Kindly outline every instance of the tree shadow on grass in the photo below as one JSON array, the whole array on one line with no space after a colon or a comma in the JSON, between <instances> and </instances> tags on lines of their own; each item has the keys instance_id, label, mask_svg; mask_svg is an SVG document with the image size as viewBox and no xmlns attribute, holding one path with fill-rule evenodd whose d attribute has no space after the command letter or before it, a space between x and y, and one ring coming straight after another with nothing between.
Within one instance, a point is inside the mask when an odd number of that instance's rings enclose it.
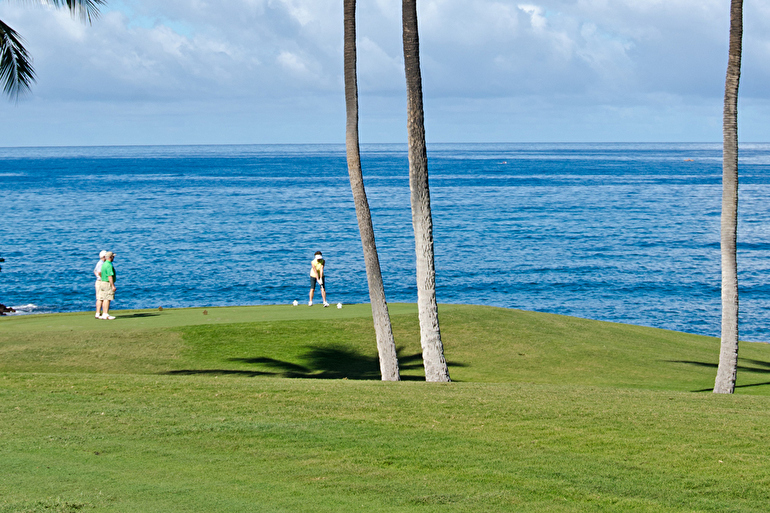
<instances>
[{"instance_id":1,"label":"tree shadow on grass","mask_svg":"<svg viewBox=\"0 0 770 513\"><path fill-rule=\"evenodd\" d=\"M190 369L171 371L164 373L171 375L235 375L251 377L258 376L269 376L289 378L369 380L381 380L378 357L363 354L349 347L340 345L312 345L300 357L302 364L265 357L230 358L226 361L262 367L258 370L203 369L199 370ZM404 371L422 368L422 353L404 355L402 347L397 349L400 370ZM424 376L402 376L403 381L424 381ZM449 363L450 366L466 366L461 363Z\"/></svg>"},{"instance_id":2,"label":"tree shadow on grass","mask_svg":"<svg viewBox=\"0 0 770 513\"><path fill-rule=\"evenodd\" d=\"M766 386L770 385L770 382L766 382L762 383L758 383L742 385L736 385L735 387L736 389L743 388L757 387L762 386ZM709 388L694 390L691 392L713 392L713 387Z\"/></svg>"},{"instance_id":3,"label":"tree shadow on grass","mask_svg":"<svg viewBox=\"0 0 770 513\"><path fill-rule=\"evenodd\" d=\"M158 316L161 314L157 313L148 313L144 312L146 313L135 313L126 315L124 314L119 314L115 316L117 321L118 320L124 319L141 318Z\"/></svg>"},{"instance_id":4,"label":"tree shadow on grass","mask_svg":"<svg viewBox=\"0 0 770 513\"><path fill-rule=\"evenodd\" d=\"M186 369L182 370L179 370L164 372L163 375L206 375L225 376L229 375L246 377L267 376L272 376L276 373L257 371L234 370L224 369Z\"/></svg>"},{"instance_id":5,"label":"tree shadow on grass","mask_svg":"<svg viewBox=\"0 0 770 513\"><path fill-rule=\"evenodd\" d=\"M745 362L754 366L738 365L738 372L747 372L763 374L770 374L770 362L767 362L759 360L739 358L739 362ZM714 369L718 369L718 363L678 360L665 360L669 363L678 363L710 368ZM770 385L770 381L765 383L758 383L742 385L736 385L735 388L744 388ZM713 387L711 388L693 390L693 392L713 392Z\"/></svg>"}]
</instances>

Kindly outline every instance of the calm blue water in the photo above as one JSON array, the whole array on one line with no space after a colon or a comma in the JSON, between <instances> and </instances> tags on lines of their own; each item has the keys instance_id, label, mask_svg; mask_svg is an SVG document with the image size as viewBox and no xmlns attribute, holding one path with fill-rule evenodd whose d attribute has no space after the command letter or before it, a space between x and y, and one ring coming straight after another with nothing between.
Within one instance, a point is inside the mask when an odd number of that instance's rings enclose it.
<instances>
[{"instance_id":1,"label":"calm blue water","mask_svg":"<svg viewBox=\"0 0 770 513\"><path fill-rule=\"evenodd\" d=\"M119 278L116 309L306 302L308 265L315 250L322 250L327 261L329 300L353 304L368 301L364 266L342 145L268 146L37 148L0 149L0 255L7 259L0 274L0 302L31 312L84 311L93 307L93 267L100 249L114 249ZM713 144L515 144L481 145L430 145L431 192L435 231L438 300L447 303L473 303L543 311L718 336L720 321L719 223L721 190L721 147ZM746 145L741 148L739 261L741 293L741 337L749 340L770 341L770 144ZM389 302L415 302L414 259L405 147L392 145L363 146L363 164Z\"/></svg>"}]
</instances>

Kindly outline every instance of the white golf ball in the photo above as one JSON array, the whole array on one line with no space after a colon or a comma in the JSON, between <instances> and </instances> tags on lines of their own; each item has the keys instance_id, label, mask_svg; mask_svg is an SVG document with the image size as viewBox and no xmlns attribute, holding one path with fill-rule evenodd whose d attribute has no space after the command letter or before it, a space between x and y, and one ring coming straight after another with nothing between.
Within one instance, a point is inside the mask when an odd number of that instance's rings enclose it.
<instances>
[{"instance_id":1,"label":"white golf ball","mask_svg":"<svg viewBox=\"0 0 770 513\"><path fill-rule=\"evenodd\" d=\"M297 300L294 300L292 304L294 305L292 306L298 306L298 304L299 304Z\"/></svg>"},{"instance_id":2,"label":"white golf ball","mask_svg":"<svg viewBox=\"0 0 770 513\"><path fill-rule=\"evenodd\" d=\"M338 303L337 306L338 309L341 309L342 308L342 304L340 303Z\"/></svg>"}]
</instances>

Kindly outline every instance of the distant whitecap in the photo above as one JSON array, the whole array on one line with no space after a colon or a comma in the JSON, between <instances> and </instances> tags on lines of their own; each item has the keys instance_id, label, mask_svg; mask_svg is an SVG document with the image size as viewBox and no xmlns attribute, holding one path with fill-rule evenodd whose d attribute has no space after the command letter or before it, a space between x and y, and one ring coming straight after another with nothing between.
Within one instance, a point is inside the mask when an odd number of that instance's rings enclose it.
<instances>
[{"instance_id":1,"label":"distant whitecap","mask_svg":"<svg viewBox=\"0 0 770 513\"><path fill-rule=\"evenodd\" d=\"M14 309L16 315L28 314L37 313L42 313L42 311L37 305L30 303L31 304L21 305L18 306L14 305L10 306L10 308ZM6 315L14 315L12 312Z\"/></svg>"}]
</instances>

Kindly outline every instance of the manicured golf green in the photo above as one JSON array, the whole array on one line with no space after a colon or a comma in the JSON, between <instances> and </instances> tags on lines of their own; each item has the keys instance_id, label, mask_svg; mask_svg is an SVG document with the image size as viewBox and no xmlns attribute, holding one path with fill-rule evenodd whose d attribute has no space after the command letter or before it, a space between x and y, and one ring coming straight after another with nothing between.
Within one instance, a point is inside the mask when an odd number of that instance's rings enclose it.
<instances>
[{"instance_id":1,"label":"manicured golf green","mask_svg":"<svg viewBox=\"0 0 770 513\"><path fill-rule=\"evenodd\" d=\"M423 383L416 306L390 305L404 382L381 383L369 305L350 305L337 308L274 306L115 312L115 321L98 321L89 313L0 318L0 512L143 511L766 511L770 501L770 344L741 343L737 394L730 396L711 394L719 348L717 339L647 328L513 310L475 306L441 305L439 315L452 384Z\"/></svg>"}]
</instances>

